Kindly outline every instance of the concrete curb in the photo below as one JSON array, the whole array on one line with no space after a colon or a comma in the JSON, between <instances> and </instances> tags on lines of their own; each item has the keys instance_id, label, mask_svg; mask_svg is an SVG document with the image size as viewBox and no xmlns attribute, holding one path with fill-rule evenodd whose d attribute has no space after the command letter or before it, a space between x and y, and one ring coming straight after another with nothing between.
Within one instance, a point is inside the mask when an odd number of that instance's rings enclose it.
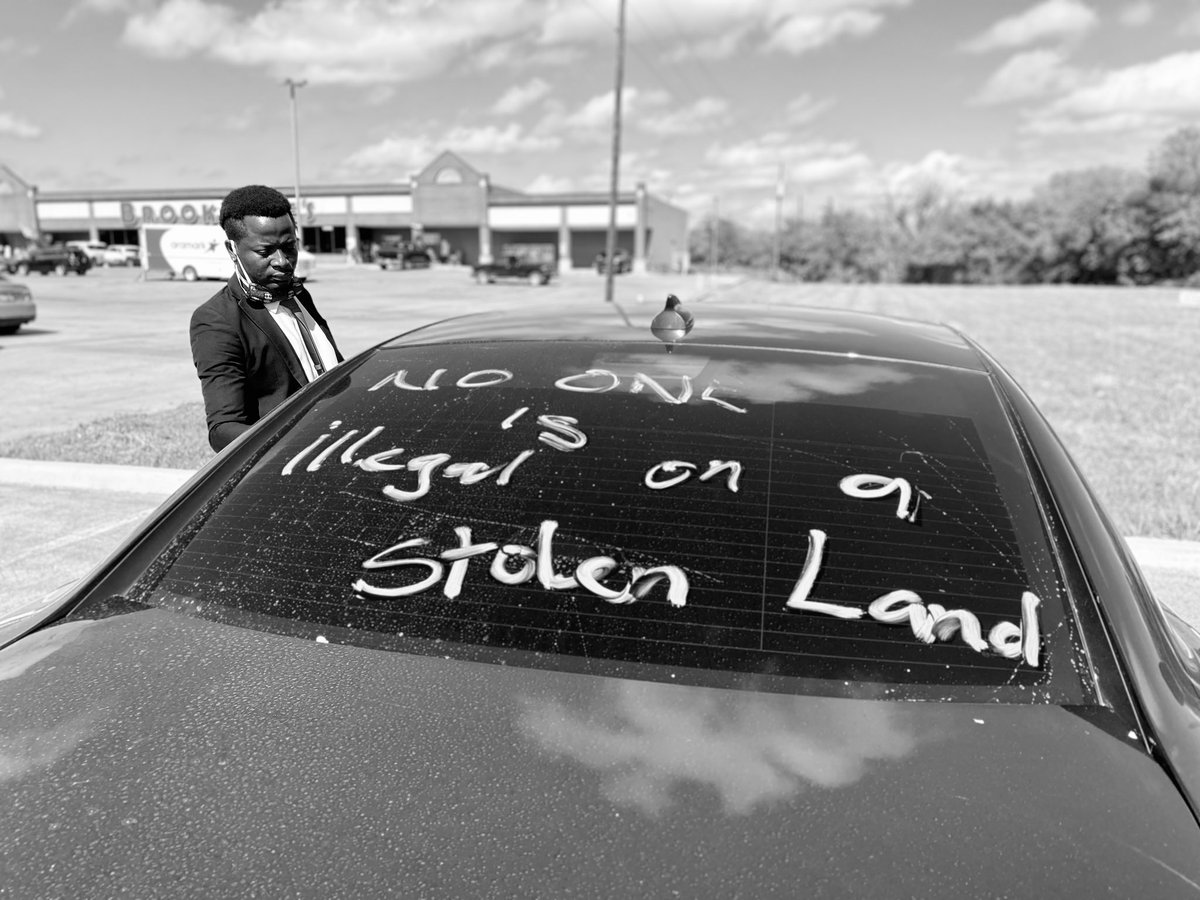
<instances>
[{"instance_id":1,"label":"concrete curb","mask_svg":"<svg viewBox=\"0 0 1200 900\"><path fill-rule=\"evenodd\" d=\"M164 498L176 490L195 474L193 470L102 464L16 459L0 459L0 483L52 488L99 490L124 493L156 495Z\"/></svg>"},{"instance_id":2,"label":"concrete curb","mask_svg":"<svg viewBox=\"0 0 1200 900\"><path fill-rule=\"evenodd\" d=\"M167 497L195 474L193 470L51 461L14 459L0 459L0 484L14 484L34 487L96 490ZM1200 574L1200 542L1134 536L1125 538L1140 565L1149 568L1159 568Z\"/></svg>"},{"instance_id":3,"label":"concrete curb","mask_svg":"<svg viewBox=\"0 0 1200 900\"><path fill-rule=\"evenodd\" d=\"M1141 566L1184 571L1200 574L1200 542L1142 537L1127 537L1126 541Z\"/></svg>"}]
</instances>

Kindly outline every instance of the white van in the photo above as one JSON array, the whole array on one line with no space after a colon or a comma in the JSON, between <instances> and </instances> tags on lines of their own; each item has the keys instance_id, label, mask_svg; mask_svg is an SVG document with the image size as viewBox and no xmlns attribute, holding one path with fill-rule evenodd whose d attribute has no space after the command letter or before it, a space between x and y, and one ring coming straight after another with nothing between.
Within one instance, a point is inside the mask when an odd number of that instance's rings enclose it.
<instances>
[{"instance_id":1,"label":"white van","mask_svg":"<svg viewBox=\"0 0 1200 900\"><path fill-rule=\"evenodd\" d=\"M158 272L189 281L204 279L228 280L234 273L232 261L225 246L226 235L219 225L143 225L141 229L141 244L144 249L143 265L147 273ZM315 268L315 255L306 250L301 250L298 256L296 275L301 278L309 278Z\"/></svg>"}]
</instances>

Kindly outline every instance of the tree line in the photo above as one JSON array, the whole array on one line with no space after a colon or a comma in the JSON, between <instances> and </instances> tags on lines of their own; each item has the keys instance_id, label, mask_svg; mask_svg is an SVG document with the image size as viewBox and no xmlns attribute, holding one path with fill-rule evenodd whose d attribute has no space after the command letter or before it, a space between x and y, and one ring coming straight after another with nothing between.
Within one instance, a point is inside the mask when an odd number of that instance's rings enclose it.
<instances>
[{"instance_id":1,"label":"tree line","mask_svg":"<svg viewBox=\"0 0 1200 900\"><path fill-rule=\"evenodd\" d=\"M1200 284L1200 128L1184 128L1170 135L1151 153L1144 172L1107 166L1056 173L1023 201L981 200L959 201L937 183L929 182L903 200L892 201L872 212L827 206L816 220L791 218L777 230L752 230L710 215L691 231L689 250L693 266L729 268L774 269L777 260L782 276L811 281L1001 284L1056 283L1121 285Z\"/></svg>"}]
</instances>

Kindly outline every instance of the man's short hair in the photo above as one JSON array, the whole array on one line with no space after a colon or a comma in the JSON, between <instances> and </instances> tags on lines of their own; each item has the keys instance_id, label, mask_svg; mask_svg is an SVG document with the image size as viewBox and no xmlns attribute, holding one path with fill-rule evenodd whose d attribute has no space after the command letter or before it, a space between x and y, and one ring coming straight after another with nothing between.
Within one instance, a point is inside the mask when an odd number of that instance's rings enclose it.
<instances>
[{"instance_id":1,"label":"man's short hair","mask_svg":"<svg viewBox=\"0 0 1200 900\"><path fill-rule=\"evenodd\" d=\"M282 193L273 188L262 185L248 185L231 190L221 203L219 221L228 238L237 241L246 235L243 219L248 216L256 216L275 218L285 215L293 218L290 201Z\"/></svg>"}]
</instances>

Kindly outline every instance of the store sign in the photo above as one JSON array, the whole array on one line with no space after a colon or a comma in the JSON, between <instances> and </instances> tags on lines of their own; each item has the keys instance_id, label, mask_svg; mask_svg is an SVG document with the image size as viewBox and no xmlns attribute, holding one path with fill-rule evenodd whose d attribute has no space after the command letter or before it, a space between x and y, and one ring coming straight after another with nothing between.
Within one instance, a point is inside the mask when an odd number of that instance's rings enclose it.
<instances>
[{"instance_id":1,"label":"store sign","mask_svg":"<svg viewBox=\"0 0 1200 900\"><path fill-rule=\"evenodd\" d=\"M139 210L132 202L121 202L121 218L126 227L137 227L142 224L219 224L219 203L181 203L142 204Z\"/></svg>"},{"instance_id":2,"label":"store sign","mask_svg":"<svg viewBox=\"0 0 1200 900\"><path fill-rule=\"evenodd\" d=\"M144 203L139 207L132 202L124 201L121 204L121 218L126 227L135 228L143 224L219 224L220 201L174 203L170 202L158 203ZM303 202L304 211L302 224L310 225L315 222L315 210L312 202Z\"/></svg>"}]
</instances>

